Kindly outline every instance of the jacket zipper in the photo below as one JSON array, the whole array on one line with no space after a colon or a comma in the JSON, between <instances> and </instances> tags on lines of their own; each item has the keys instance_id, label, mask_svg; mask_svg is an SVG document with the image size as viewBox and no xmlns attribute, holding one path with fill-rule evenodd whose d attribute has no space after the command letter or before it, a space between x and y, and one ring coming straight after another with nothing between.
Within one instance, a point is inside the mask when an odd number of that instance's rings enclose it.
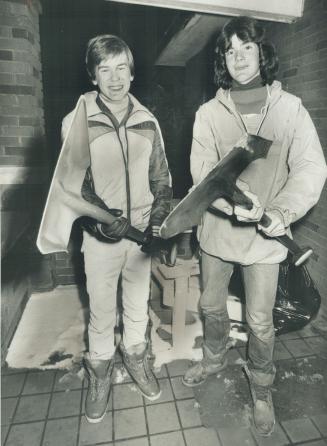
<instances>
[{"instance_id":1,"label":"jacket zipper","mask_svg":"<svg viewBox=\"0 0 327 446\"><path fill-rule=\"evenodd\" d=\"M96 101L101 111L104 115L108 117L114 126L117 137L120 144L124 165L125 171L126 197L127 215L127 219L130 224L131 222L131 204L130 191L129 164L129 155L127 134L126 125L128 118L132 115L130 115L125 119L123 118L124 123L123 125L125 134L126 144L126 156L124 150L124 146L119 133L120 124L114 116L112 120L111 114L106 111L106 107L98 96Z\"/></svg>"}]
</instances>

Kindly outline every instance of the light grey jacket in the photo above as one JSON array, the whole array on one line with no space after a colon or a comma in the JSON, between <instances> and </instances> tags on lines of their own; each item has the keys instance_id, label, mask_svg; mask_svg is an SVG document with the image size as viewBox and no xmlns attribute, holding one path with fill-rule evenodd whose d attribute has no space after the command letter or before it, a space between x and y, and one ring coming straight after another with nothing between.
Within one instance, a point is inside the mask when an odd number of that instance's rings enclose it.
<instances>
[{"instance_id":1,"label":"light grey jacket","mask_svg":"<svg viewBox=\"0 0 327 446\"><path fill-rule=\"evenodd\" d=\"M281 213L286 227L305 215L318 201L327 175L326 163L315 127L307 111L299 98L282 90L281 85L277 80L268 89L267 102L261 113L262 118L256 134L273 141L267 158L254 161L241 174L240 179L248 183L251 191L258 195L260 201L266 210L276 210ZM191 156L191 171L194 184L198 184L221 158L227 154L246 131L245 126L240 115L237 111L228 91L219 89L215 97L200 107L195 118ZM256 224L240 223L223 216L219 217L206 212L198 229L198 236L201 248L207 253L229 261L234 261L246 265L256 263L276 263L281 261L287 256L287 250L277 240L265 238L256 228Z\"/></svg>"}]
</instances>

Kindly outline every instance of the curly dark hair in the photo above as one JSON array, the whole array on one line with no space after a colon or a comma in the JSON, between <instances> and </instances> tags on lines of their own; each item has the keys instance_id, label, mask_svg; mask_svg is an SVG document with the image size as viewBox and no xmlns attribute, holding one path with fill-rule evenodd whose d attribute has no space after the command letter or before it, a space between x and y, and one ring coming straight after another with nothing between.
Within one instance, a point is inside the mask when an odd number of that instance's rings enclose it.
<instances>
[{"instance_id":1,"label":"curly dark hair","mask_svg":"<svg viewBox=\"0 0 327 446\"><path fill-rule=\"evenodd\" d=\"M259 58L260 72L263 85L271 85L276 78L278 70L279 64L275 49L272 43L268 42L265 37L265 30L261 23L254 19L246 16L240 16L232 19L226 23L216 41L214 67L214 80L216 85L224 89L229 89L232 85L232 78L229 73L226 65L225 54L231 46L231 39L234 34L244 42L253 42L257 44L259 49Z\"/></svg>"}]
</instances>

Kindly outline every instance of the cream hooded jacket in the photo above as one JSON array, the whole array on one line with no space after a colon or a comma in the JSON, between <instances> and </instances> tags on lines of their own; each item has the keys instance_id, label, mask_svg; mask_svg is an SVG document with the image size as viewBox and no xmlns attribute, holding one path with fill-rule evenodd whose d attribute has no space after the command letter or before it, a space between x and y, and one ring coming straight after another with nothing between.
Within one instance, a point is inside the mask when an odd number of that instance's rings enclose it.
<instances>
[{"instance_id":1,"label":"cream hooded jacket","mask_svg":"<svg viewBox=\"0 0 327 446\"><path fill-rule=\"evenodd\" d=\"M323 153L315 127L307 111L303 106L300 99L282 90L281 85L277 80L268 89L267 102L261 113L261 121L256 134L273 141L266 159L260 159L252 162L243 172L239 178L248 184L251 191L256 194L265 210L275 210L280 212L286 227L305 215L318 201L326 178L327 169ZM193 140L191 154L191 171L194 183L199 183L222 157L226 155L247 131L240 115L237 111L228 91L219 89L215 98L201 106L196 114L193 133ZM227 261L232 261L247 265L255 263L278 263L287 256L287 249L275 240L266 237L256 230L256 224L242 223L223 215L219 217L206 211L198 228L198 236L201 248L207 253L221 258Z\"/></svg>"}]
</instances>

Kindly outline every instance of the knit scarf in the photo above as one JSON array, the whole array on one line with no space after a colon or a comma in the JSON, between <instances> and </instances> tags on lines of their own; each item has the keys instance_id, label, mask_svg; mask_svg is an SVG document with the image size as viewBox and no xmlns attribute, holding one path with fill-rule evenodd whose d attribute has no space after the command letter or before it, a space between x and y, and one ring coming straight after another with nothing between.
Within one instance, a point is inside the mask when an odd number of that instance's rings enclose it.
<instances>
[{"instance_id":1,"label":"knit scarf","mask_svg":"<svg viewBox=\"0 0 327 446\"><path fill-rule=\"evenodd\" d=\"M260 74L247 84L241 84L234 80L233 81L231 91L230 90L231 97L239 113L244 114L259 114L263 106L265 105L267 96L267 90L266 86L262 86L262 80Z\"/></svg>"}]
</instances>

